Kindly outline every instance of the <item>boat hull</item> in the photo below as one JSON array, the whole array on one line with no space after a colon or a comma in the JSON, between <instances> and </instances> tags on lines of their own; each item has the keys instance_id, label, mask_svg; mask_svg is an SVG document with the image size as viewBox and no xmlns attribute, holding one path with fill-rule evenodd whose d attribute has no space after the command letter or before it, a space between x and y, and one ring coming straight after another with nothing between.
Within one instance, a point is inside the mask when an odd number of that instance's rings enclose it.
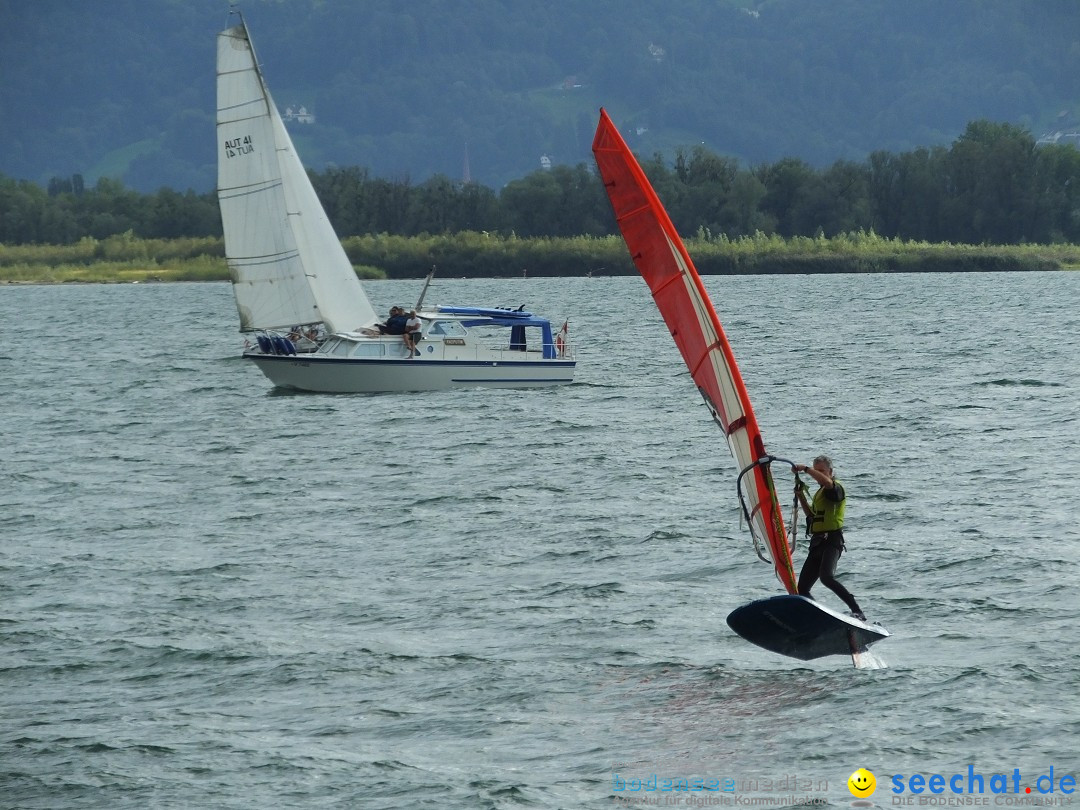
<instances>
[{"instance_id":1,"label":"boat hull","mask_svg":"<svg viewBox=\"0 0 1080 810\"><path fill-rule=\"evenodd\" d=\"M480 387L511 388L545 387L572 383L576 362L572 360L504 361L397 359L364 359L329 357L317 355L280 356L249 353L243 356L252 361L277 388L322 393L360 393L430 391Z\"/></svg>"}]
</instances>

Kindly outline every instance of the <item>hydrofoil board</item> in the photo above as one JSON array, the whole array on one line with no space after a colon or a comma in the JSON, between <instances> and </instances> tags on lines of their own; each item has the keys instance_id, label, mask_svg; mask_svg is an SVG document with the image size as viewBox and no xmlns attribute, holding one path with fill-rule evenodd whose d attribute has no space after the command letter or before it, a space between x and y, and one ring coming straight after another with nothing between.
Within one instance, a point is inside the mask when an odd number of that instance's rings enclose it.
<instances>
[{"instance_id":1,"label":"hydrofoil board","mask_svg":"<svg viewBox=\"0 0 1080 810\"><path fill-rule=\"evenodd\" d=\"M840 613L804 596L786 594L752 602L737 609L728 615L727 622L736 633L746 640L767 650L803 660L810 660L830 655L855 655L876 642L888 637L890 633L882 625L868 623Z\"/></svg>"}]
</instances>

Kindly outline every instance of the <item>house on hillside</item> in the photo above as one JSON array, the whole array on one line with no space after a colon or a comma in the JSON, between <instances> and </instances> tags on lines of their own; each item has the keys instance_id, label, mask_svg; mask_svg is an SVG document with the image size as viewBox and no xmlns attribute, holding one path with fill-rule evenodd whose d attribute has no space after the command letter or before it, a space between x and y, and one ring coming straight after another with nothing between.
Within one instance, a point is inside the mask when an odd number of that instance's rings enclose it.
<instances>
[{"instance_id":1,"label":"house on hillside","mask_svg":"<svg viewBox=\"0 0 1080 810\"><path fill-rule=\"evenodd\" d=\"M1080 127L1069 110L1063 110L1057 115L1056 129L1042 135L1036 142L1040 146L1063 143L1070 143L1080 148Z\"/></svg>"},{"instance_id":2,"label":"house on hillside","mask_svg":"<svg viewBox=\"0 0 1080 810\"><path fill-rule=\"evenodd\" d=\"M307 111L306 106L300 106L297 108L287 107L282 115L283 120L287 122L296 122L306 124L315 124L315 116Z\"/></svg>"}]
</instances>

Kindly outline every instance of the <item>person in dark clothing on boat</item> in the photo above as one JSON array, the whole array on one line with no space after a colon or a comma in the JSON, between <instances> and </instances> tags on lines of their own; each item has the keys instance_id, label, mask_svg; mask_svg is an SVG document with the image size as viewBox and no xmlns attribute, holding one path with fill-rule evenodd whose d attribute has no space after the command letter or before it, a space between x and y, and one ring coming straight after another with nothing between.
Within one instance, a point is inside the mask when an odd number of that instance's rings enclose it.
<instances>
[{"instance_id":1,"label":"person in dark clothing on boat","mask_svg":"<svg viewBox=\"0 0 1080 810\"><path fill-rule=\"evenodd\" d=\"M390 310L390 315L385 323L377 325L381 334L400 335L404 335L408 318L401 307L394 306Z\"/></svg>"},{"instance_id":2,"label":"person in dark clothing on boat","mask_svg":"<svg viewBox=\"0 0 1080 810\"><path fill-rule=\"evenodd\" d=\"M798 579L798 594L808 597L813 586L818 580L841 598L849 608L853 617L865 621L865 617L853 595L835 579L836 564L845 548L843 530L846 495L843 485L834 477L831 459L827 456L822 455L815 458L812 466L797 464L791 468L797 473L804 472L815 480L819 487L811 501L807 499L805 486L799 481L796 485L796 493L808 520L808 530L811 535L809 550Z\"/></svg>"}]
</instances>

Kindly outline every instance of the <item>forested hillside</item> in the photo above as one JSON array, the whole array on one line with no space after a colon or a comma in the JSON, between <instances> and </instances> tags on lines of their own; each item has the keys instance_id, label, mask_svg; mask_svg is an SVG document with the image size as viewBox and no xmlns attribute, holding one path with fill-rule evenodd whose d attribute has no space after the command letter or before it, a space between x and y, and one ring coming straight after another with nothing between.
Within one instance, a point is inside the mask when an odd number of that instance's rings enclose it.
<instances>
[{"instance_id":1,"label":"forested hillside","mask_svg":"<svg viewBox=\"0 0 1080 810\"><path fill-rule=\"evenodd\" d=\"M1080 242L1080 150L1071 144L1038 145L1028 132L1012 125L976 120L951 146L897 153L877 150L865 162L840 161L820 170L792 157L748 169L701 146L677 153L673 162L654 157L643 166L680 231L709 239L768 236L815 238L859 233L926 242L1012 245ZM581 164L534 171L495 190L476 182L462 183L438 174L420 183L376 177L360 167L329 168L310 177L338 235L446 235L462 232L498 233L511 239L612 235L616 229L602 184L589 165ZM221 235L216 195L162 189L146 196L105 178L89 190L80 177L53 180L47 188L0 176L0 244L70 244L86 238L102 240L122 234L150 239L195 238Z\"/></svg>"},{"instance_id":2,"label":"forested hillside","mask_svg":"<svg viewBox=\"0 0 1080 810\"><path fill-rule=\"evenodd\" d=\"M1072 0L674 0L662 3L645 0L477 0L449 3L438 0L246 0L241 4L278 106L307 110L314 123L289 123L298 148L312 170L356 166L391 180L420 183L437 174L498 188L539 168L543 157L570 166L589 161L588 149L598 107L604 105L625 128L639 154L688 152L698 145L750 167L794 157L820 169L841 160L863 161L874 149L897 153L952 143L970 121L982 119L1017 125L1034 134L1075 129L1080 88L1080 4ZM0 173L46 186L51 178L80 175L90 187L104 175L144 193L163 187L206 193L214 187L214 36L228 21L228 0L0 0Z\"/></svg>"}]
</instances>

